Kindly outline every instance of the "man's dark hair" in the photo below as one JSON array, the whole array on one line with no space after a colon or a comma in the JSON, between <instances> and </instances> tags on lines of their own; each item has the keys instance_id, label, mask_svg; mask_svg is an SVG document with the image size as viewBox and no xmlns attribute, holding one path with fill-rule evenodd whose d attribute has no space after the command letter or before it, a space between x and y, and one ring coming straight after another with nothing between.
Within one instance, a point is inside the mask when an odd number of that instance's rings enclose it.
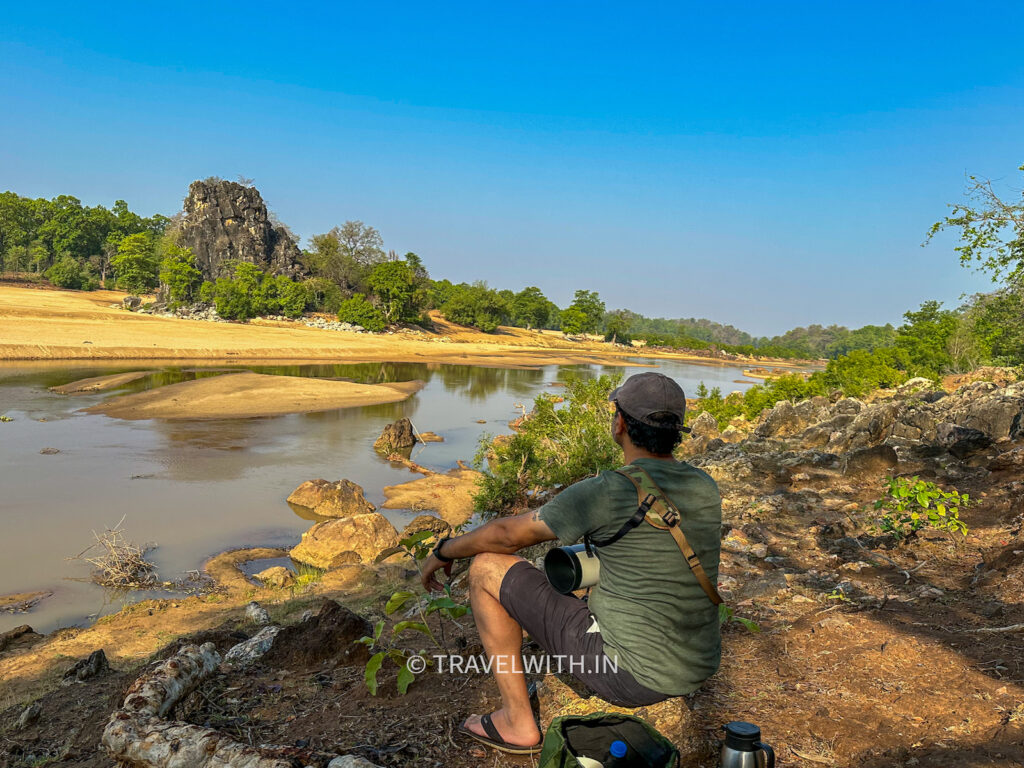
<instances>
[{"instance_id":1,"label":"man's dark hair","mask_svg":"<svg viewBox=\"0 0 1024 768\"><path fill-rule=\"evenodd\" d=\"M674 415L667 413L663 414L657 413L652 414L648 417L654 421L662 421L673 426L659 427L653 427L631 417L620 408L616 410L623 418L629 438L636 447L657 455L667 455L672 453L682 440L682 433L679 429Z\"/></svg>"}]
</instances>

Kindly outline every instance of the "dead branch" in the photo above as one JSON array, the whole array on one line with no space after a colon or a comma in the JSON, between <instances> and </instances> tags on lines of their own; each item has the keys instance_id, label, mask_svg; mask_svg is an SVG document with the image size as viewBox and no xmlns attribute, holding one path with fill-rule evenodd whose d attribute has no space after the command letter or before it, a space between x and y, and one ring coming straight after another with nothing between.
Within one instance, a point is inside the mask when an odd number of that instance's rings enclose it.
<instances>
[{"instance_id":1,"label":"dead branch","mask_svg":"<svg viewBox=\"0 0 1024 768\"><path fill-rule=\"evenodd\" d=\"M159 580L155 566L144 558L146 553L152 549L152 545L141 546L127 540L124 531L121 527L125 519L124 515L113 528L108 528L101 535L93 531L94 543L72 558L82 560L94 567L93 580L103 586L118 588L134 588L151 586ZM91 550L99 550L94 556L86 556Z\"/></svg>"},{"instance_id":2,"label":"dead branch","mask_svg":"<svg viewBox=\"0 0 1024 768\"><path fill-rule=\"evenodd\" d=\"M996 634L1024 632L1024 623L1017 624L1000 627L989 627L966 630L962 630L967 633L976 633L980 634L985 633Z\"/></svg>"}]
</instances>

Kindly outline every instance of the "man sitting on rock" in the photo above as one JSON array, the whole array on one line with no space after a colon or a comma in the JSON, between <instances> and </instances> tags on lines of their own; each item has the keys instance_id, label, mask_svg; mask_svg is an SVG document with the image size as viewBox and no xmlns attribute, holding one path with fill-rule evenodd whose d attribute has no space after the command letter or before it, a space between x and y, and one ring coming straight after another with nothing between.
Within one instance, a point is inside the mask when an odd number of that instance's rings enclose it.
<instances>
[{"instance_id":1,"label":"man sitting on rock","mask_svg":"<svg viewBox=\"0 0 1024 768\"><path fill-rule=\"evenodd\" d=\"M716 484L706 473L672 456L684 430L685 396L675 381L655 372L634 375L608 397L616 405L611 427L615 442L622 447L626 464L642 468L680 513L678 526L692 550L685 558L676 532L641 523L612 543L607 543L633 518L638 523L638 489L629 477L611 470L572 485L539 509L516 516L495 519L465 535L443 539L423 564L423 585L431 591L441 589L434 573L442 568L449 574L453 560L473 557L469 573L473 615L502 699L502 708L490 715L471 716L459 730L490 747L514 753L531 754L540 750L541 736L531 709L521 653L524 630L552 656L550 669L573 673L600 697L618 706L640 707L695 691L720 665L720 634L715 589L720 551L721 500ZM586 601L554 591L541 571L514 552L556 538L566 546L586 536L600 546L600 581Z\"/></svg>"}]
</instances>

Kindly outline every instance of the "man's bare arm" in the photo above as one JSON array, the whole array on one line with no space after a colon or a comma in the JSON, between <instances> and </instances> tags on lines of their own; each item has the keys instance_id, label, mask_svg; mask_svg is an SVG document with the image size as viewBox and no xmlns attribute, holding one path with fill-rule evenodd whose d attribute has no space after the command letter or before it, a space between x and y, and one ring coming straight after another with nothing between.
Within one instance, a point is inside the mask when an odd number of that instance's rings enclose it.
<instances>
[{"instance_id":1,"label":"man's bare arm","mask_svg":"<svg viewBox=\"0 0 1024 768\"><path fill-rule=\"evenodd\" d=\"M540 519L538 510L509 517L495 519L464 535L451 539L443 545L442 555L449 558L465 558L484 552L511 554L523 548L545 541L553 540L557 537L547 524Z\"/></svg>"}]
</instances>

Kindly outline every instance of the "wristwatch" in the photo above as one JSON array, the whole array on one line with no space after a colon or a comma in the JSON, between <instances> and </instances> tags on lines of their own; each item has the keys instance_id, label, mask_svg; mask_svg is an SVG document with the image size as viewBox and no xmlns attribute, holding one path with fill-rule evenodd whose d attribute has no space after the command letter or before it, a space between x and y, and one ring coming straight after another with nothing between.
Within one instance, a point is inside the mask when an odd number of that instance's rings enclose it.
<instances>
[{"instance_id":1,"label":"wristwatch","mask_svg":"<svg viewBox=\"0 0 1024 768\"><path fill-rule=\"evenodd\" d=\"M444 556L441 552L441 548L445 542L449 541L451 537L450 536L446 536L439 541L431 553L441 562L447 564L454 562L457 558L451 558Z\"/></svg>"}]
</instances>

